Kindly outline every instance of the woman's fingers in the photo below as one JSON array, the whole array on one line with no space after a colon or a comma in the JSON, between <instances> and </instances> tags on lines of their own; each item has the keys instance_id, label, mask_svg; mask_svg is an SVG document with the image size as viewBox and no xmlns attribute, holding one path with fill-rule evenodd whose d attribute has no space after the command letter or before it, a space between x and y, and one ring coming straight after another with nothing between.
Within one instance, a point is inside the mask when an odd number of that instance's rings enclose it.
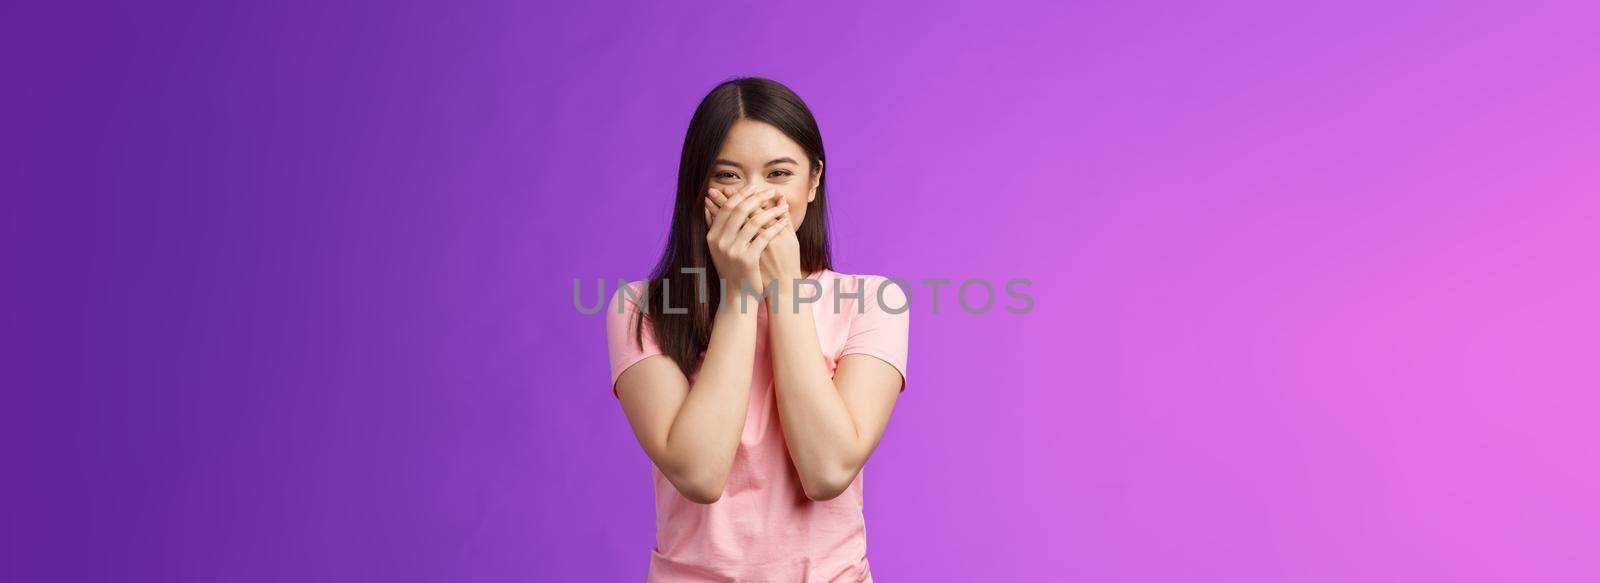
<instances>
[{"instance_id":1,"label":"woman's fingers","mask_svg":"<svg viewBox=\"0 0 1600 583\"><path fill-rule=\"evenodd\" d=\"M737 189L729 191L725 190L719 193L724 197L720 209L728 209L749 197L757 194L754 185L746 185Z\"/></svg>"},{"instance_id":2,"label":"woman's fingers","mask_svg":"<svg viewBox=\"0 0 1600 583\"><path fill-rule=\"evenodd\" d=\"M726 208L732 195L721 189L717 188L708 189L708 197L714 205L714 209L719 209ZM748 196L751 194L748 186L740 191ZM765 206L770 206L773 202L768 202Z\"/></svg>"},{"instance_id":3,"label":"woman's fingers","mask_svg":"<svg viewBox=\"0 0 1600 583\"><path fill-rule=\"evenodd\" d=\"M750 248L758 252L764 251L767 244L775 237L782 232L783 228L789 224L788 219L786 215L761 230L751 242Z\"/></svg>"},{"instance_id":4,"label":"woman's fingers","mask_svg":"<svg viewBox=\"0 0 1600 583\"><path fill-rule=\"evenodd\" d=\"M707 224L710 225L715 216L721 213L728 198L721 190L715 188L710 190L708 195L705 199L709 214Z\"/></svg>"},{"instance_id":5,"label":"woman's fingers","mask_svg":"<svg viewBox=\"0 0 1600 583\"><path fill-rule=\"evenodd\" d=\"M735 244L749 245L760 232L763 227L763 224L754 220L746 220L735 236Z\"/></svg>"},{"instance_id":6,"label":"woman's fingers","mask_svg":"<svg viewBox=\"0 0 1600 583\"><path fill-rule=\"evenodd\" d=\"M712 210L713 216L729 206L730 202L730 197L719 189L710 189L708 192L708 198L712 205ZM761 204L761 208L770 208L774 203L782 197L774 197Z\"/></svg>"},{"instance_id":7,"label":"woman's fingers","mask_svg":"<svg viewBox=\"0 0 1600 583\"><path fill-rule=\"evenodd\" d=\"M742 232L743 224L754 218L746 213L756 213L787 206L786 202L776 189L756 191L753 186L746 186L731 196L716 188L709 189L704 201L707 212L708 232L716 232L725 235L732 234L735 242L747 242L756 234ZM764 216L757 224L758 229L776 220L776 216ZM726 220L719 220L724 216L736 211L744 213Z\"/></svg>"},{"instance_id":8,"label":"woman's fingers","mask_svg":"<svg viewBox=\"0 0 1600 583\"><path fill-rule=\"evenodd\" d=\"M727 205L729 198L718 189L711 189L709 199L714 211L719 211Z\"/></svg>"},{"instance_id":9,"label":"woman's fingers","mask_svg":"<svg viewBox=\"0 0 1600 583\"><path fill-rule=\"evenodd\" d=\"M786 203L780 202L778 206L757 212L749 216L736 236L736 242L753 247L755 241L764 230L783 218L787 213Z\"/></svg>"},{"instance_id":10,"label":"woman's fingers","mask_svg":"<svg viewBox=\"0 0 1600 583\"><path fill-rule=\"evenodd\" d=\"M723 208L714 210L713 215L713 222L711 223L710 232L716 233L720 236L726 229L725 225L729 222L726 218L728 205L736 205L745 200L746 195L742 192L729 197ZM708 194L708 205L709 203L709 192ZM715 192L714 188L711 192Z\"/></svg>"},{"instance_id":11,"label":"woman's fingers","mask_svg":"<svg viewBox=\"0 0 1600 583\"><path fill-rule=\"evenodd\" d=\"M758 230L767 226L789 211L788 210L785 202L781 201L779 203L764 210L760 210L748 217L745 223L746 227L754 227ZM752 238L755 233L751 233Z\"/></svg>"},{"instance_id":12,"label":"woman's fingers","mask_svg":"<svg viewBox=\"0 0 1600 583\"><path fill-rule=\"evenodd\" d=\"M730 209L726 209L718 216L718 220L723 222L724 226L722 232L723 236L731 236L737 234L747 220L749 216L766 197L772 196L773 191L755 194L741 198L737 195L729 201L736 201ZM736 241L748 241L748 237L736 238Z\"/></svg>"}]
</instances>

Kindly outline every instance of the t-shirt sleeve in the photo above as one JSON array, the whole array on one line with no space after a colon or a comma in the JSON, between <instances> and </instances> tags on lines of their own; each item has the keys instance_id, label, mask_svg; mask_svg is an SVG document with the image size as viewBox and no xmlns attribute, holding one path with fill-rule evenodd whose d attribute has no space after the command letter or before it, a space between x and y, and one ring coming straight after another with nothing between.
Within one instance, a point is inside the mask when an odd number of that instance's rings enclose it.
<instances>
[{"instance_id":1,"label":"t-shirt sleeve","mask_svg":"<svg viewBox=\"0 0 1600 583\"><path fill-rule=\"evenodd\" d=\"M860 290L863 294L862 305L859 314L853 311L849 334L840 355L853 354L865 354L881 359L895 368L902 376L901 392L905 390L910 308L905 290L898 284L883 276L862 277Z\"/></svg>"},{"instance_id":2,"label":"t-shirt sleeve","mask_svg":"<svg viewBox=\"0 0 1600 583\"><path fill-rule=\"evenodd\" d=\"M648 315L643 313L636 301L644 301L644 282L629 283L633 295L629 295L625 288L619 288L613 295L606 309L606 331L609 353L611 387L615 397L620 398L615 384L625 370L647 357L663 353L656 340ZM635 319L644 317L639 342L635 342Z\"/></svg>"}]
</instances>

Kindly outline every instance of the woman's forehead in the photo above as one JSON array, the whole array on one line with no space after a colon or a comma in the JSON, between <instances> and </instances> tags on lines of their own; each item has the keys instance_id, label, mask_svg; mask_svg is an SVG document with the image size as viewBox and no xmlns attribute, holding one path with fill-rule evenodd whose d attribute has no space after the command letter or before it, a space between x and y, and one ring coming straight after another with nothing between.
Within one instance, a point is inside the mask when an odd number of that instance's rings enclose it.
<instances>
[{"instance_id":1,"label":"woman's forehead","mask_svg":"<svg viewBox=\"0 0 1600 583\"><path fill-rule=\"evenodd\" d=\"M775 158L788 157L798 159L801 150L795 142L776 128L769 124L742 119L730 129L718 157L742 163L763 164Z\"/></svg>"}]
</instances>

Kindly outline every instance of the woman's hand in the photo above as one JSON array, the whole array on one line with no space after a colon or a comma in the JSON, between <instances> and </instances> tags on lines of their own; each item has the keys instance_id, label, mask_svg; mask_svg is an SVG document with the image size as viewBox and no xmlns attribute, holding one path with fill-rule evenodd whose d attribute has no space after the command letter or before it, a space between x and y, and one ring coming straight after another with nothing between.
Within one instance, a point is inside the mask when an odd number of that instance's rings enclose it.
<instances>
[{"instance_id":1,"label":"woman's hand","mask_svg":"<svg viewBox=\"0 0 1600 583\"><path fill-rule=\"evenodd\" d=\"M710 189L705 199L706 213L709 225L706 237L712 260L721 278L731 285L742 285L753 291L764 289L765 283L761 269L762 255L771 240L779 236L787 223L786 210L769 204L778 194L775 190L757 191L747 188L726 199L719 207L712 199L723 195L715 189Z\"/></svg>"},{"instance_id":2,"label":"woman's hand","mask_svg":"<svg viewBox=\"0 0 1600 583\"><path fill-rule=\"evenodd\" d=\"M776 280L777 289L769 291L775 295L786 296L795 288L795 280L806 276L801 267L798 239L787 201L780 199L775 209L782 212L778 232L766 245L759 260L759 268L764 278L770 282Z\"/></svg>"},{"instance_id":3,"label":"woman's hand","mask_svg":"<svg viewBox=\"0 0 1600 583\"><path fill-rule=\"evenodd\" d=\"M804 277L799 260L799 247L792 216L785 199L779 194L760 203L758 212L770 210L776 212L751 217L750 221L755 222L763 228L770 226L780 226L782 230L768 242L759 262L759 269L764 283L769 285L776 281L779 285L778 289L768 292L783 292L793 287L792 280ZM712 189L706 217L709 224L729 203L729 198L716 189ZM748 192L748 187L742 192Z\"/></svg>"}]
</instances>

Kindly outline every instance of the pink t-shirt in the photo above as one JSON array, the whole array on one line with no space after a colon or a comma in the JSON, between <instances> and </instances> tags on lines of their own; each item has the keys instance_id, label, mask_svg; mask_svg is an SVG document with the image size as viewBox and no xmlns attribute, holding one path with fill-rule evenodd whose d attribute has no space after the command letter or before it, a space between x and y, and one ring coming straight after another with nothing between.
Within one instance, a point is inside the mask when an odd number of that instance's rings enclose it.
<instances>
[{"instance_id":1,"label":"pink t-shirt","mask_svg":"<svg viewBox=\"0 0 1600 583\"><path fill-rule=\"evenodd\" d=\"M721 498L712 504L699 504L684 497L652 463L657 531L646 580L653 582L752 581L870 582L863 512L862 471L843 494L829 501L811 501L805 494L786 448L774 393L765 308L751 305L758 314L758 329L748 413L737 452ZM827 270L810 276L821 284L821 299L811 304L822 353L831 374L844 354L865 354L887 361L905 376L907 354L909 311L905 291L890 282L877 300L885 278L871 275L848 275ZM640 312L632 298L642 296L644 281L634 281L632 297L614 293L606 311L612 387L627 368L648 357L662 354L647 320L642 332L643 349L634 343L632 321ZM841 291L837 313L834 308L835 286ZM864 299L846 296L865 289ZM815 295L811 288L801 287L803 296Z\"/></svg>"}]
</instances>

